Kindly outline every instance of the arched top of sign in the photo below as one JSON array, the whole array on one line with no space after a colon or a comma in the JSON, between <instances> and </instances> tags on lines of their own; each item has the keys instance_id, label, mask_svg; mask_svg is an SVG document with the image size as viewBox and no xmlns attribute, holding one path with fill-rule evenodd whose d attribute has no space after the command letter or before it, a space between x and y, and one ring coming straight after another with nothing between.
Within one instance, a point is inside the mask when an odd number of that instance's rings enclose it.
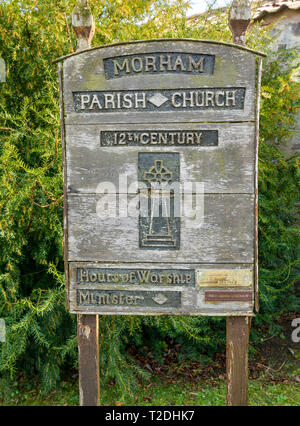
<instances>
[{"instance_id":1,"label":"arched top of sign","mask_svg":"<svg viewBox=\"0 0 300 426\"><path fill-rule=\"evenodd\" d=\"M85 50L61 58L62 63L65 99L65 109L66 123L89 124L97 122L128 122L128 113L132 122L148 122L150 116L153 122L161 122L163 114L165 122L183 121L198 122L201 114L201 120L216 121L255 121L256 56L262 54L240 46L218 42L187 39L160 39L113 44Z\"/></svg>"},{"instance_id":2,"label":"arched top of sign","mask_svg":"<svg viewBox=\"0 0 300 426\"><path fill-rule=\"evenodd\" d=\"M188 38L180 39L174 39L164 38L162 39L158 39L138 40L134 41L113 43L108 45L97 46L92 48L75 52L58 58L53 61L53 63L57 63L65 60L71 57L83 54L87 52L109 48L116 47L120 47L142 44L140 43L145 43L149 44L155 42L155 43L164 42L175 42L173 43L182 42L186 42L202 44L213 45L217 45L231 47L229 48L240 50L257 55L263 57L267 56L262 52L258 51L239 45L222 42L215 41L211 40L205 40Z\"/></svg>"}]
</instances>

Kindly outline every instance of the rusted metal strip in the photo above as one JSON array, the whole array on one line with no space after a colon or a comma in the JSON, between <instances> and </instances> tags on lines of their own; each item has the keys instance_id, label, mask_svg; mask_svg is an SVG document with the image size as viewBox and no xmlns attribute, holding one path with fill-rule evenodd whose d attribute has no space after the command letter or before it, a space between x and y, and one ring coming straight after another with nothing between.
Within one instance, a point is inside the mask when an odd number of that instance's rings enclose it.
<instances>
[{"instance_id":1,"label":"rusted metal strip","mask_svg":"<svg viewBox=\"0 0 300 426\"><path fill-rule=\"evenodd\" d=\"M227 302L231 301L246 302L252 301L252 291L206 291L205 294L205 302Z\"/></svg>"},{"instance_id":2,"label":"rusted metal strip","mask_svg":"<svg viewBox=\"0 0 300 426\"><path fill-rule=\"evenodd\" d=\"M79 352L78 356L79 372L79 384L80 406L100 406L99 366L99 340L98 319L98 315L77 315L78 350Z\"/></svg>"}]
</instances>

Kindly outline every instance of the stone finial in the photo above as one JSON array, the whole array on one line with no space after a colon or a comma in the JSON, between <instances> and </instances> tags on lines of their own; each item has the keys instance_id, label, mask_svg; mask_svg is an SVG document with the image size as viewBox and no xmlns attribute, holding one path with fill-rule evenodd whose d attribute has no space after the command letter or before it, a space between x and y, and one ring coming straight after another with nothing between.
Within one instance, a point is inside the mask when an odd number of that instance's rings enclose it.
<instances>
[{"instance_id":1,"label":"stone finial","mask_svg":"<svg viewBox=\"0 0 300 426\"><path fill-rule=\"evenodd\" d=\"M251 11L250 4L249 0L233 0L229 12L228 20L229 22L229 26L233 36L233 43L245 46L246 45L245 36L248 27L250 23L251 15Z\"/></svg>"},{"instance_id":2,"label":"stone finial","mask_svg":"<svg viewBox=\"0 0 300 426\"><path fill-rule=\"evenodd\" d=\"M0 82L5 82L6 80L6 66L5 62L1 56L0 57Z\"/></svg>"},{"instance_id":3,"label":"stone finial","mask_svg":"<svg viewBox=\"0 0 300 426\"><path fill-rule=\"evenodd\" d=\"M77 46L76 51L79 51L91 48L91 42L94 34L95 28L94 20L92 15L91 10L88 4L88 0L77 0L77 3L72 13L72 25L77 41Z\"/></svg>"}]
</instances>

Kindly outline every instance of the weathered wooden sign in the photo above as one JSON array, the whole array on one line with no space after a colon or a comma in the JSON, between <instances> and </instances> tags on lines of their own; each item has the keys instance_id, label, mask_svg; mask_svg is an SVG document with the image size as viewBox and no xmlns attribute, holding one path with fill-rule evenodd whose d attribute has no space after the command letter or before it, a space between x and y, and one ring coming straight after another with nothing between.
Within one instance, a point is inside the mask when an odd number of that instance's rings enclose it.
<instances>
[{"instance_id":1,"label":"weathered wooden sign","mask_svg":"<svg viewBox=\"0 0 300 426\"><path fill-rule=\"evenodd\" d=\"M257 258L257 152L256 57L258 53L246 48L220 43L195 40L165 40L123 43L92 49L69 55L60 62L61 97L64 149L65 217L65 251L68 304L72 313L98 314L159 314L248 316L253 313L257 282L256 266Z\"/></svg>"}]
</instances>

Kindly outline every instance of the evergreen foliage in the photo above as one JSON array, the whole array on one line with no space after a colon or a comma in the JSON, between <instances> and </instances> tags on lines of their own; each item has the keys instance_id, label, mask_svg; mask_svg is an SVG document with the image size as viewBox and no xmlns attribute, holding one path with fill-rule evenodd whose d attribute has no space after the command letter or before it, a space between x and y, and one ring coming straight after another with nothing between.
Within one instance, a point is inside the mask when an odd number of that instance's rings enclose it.
<instances>
[{"instance_id":1,"label":"evergreen foliage","mask_svg":"<svg viewBox=\"0 0 300 426\"><path fill-rule=\"evenodd\" d=\"M28 375L39 374L45 391L54 387L64 367L77 364L76 318L66 312L63 270L63 187L56 66L52 65L52 60L75 51L75 42L71 26L71 12L76 2L64 0L52 2L45 0L0 0L0 53L7 63L7 82L0 85L0 213L0 317L5 319L7 327L7 342L0 344L0 372L13 374L19 367ZM294 70L286 64L286 58L278 56L265 60L262 93L260 163L259 187L260 191L259 224L261 314L257 316L256 323L268 322L273 333L278 313L297 309L294 287L296 278L299 240L296 227L295 207L299 189L299 171L297 158L285 159L276 146L288 136L297 108L298 83L290 79ZM103 381L114 379L124 393L130 389L136 374L145 374L128 355L126 348L132 345L140 347L146 342L158 353L164 347L166 339L184 342L188 357L201 353L211 356L225 344L224 318L102 316L100 322L100 360ZM111 42L164 37L188 37L232 41L226 18L216 15L216 22L203 17L197 24L186 25L185 12L188 2L160 0L89 0L96 20L96 33L92 45L106 44ZM249 33L249 47L267 50L268 38L262 39L262 29L253 26Z\"/></svg>"}]
</instances>

